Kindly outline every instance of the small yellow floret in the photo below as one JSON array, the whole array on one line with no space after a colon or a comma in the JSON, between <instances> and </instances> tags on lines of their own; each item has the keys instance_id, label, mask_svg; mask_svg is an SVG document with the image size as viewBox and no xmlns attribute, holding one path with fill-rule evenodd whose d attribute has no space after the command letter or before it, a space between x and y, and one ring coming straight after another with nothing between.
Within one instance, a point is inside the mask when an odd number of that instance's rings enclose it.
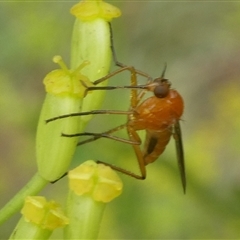
<instances>
[{"instance_id":1,"label":"small yellow floret","mask_svg":"<svg viewBox=\"0 0 240 240\"><path fill-rule=\"evenodd\" d=\"M96 163L92 161L92 162L85 163L74 169L68 173L70 188L72 190L78 195L82 195L82 194L90 192L94 186L94 178L96 167Z\"/></svg>"},{"instance_id":2,"label":"small yellow floret","mask_svg":"<svg viewBox=\"0 0 240 240\"><path fill-rule=\"evenodd\" d=\"M68 177L69 175L69 181L70 189L75 192L76 195L90 194L95 201L109 202L121 194L123 186L121 179L118 176L115 171L114 171L109 167L105 165L101 164L96 164L94 161L90 160L80 165L80 166L69 172Z\"/></svg>"},{"instance_id":3,"label":"small yellow floret","mask_svg":"<svg viewBox=\"0 0 240 240\"><path fill-rule=\"evenodd\" d=\"M89 21L93 20L97 18L102 18L106 20L107 21L111 21L113 17L114 18L121 16L121 11L116 7L101 0L97 0L93 1L86 0L74 5L71 9L71 14L72 14L78 18L83 21Z\"/></svg>"},{"instance_id":4,"label":"small yellow floret","mask_svg":"<svg viewBox=\"0 0 240 240\"><path fill-rule=\"evenodd\" d=\"M45 198L40 196L30 196L25 199L25 203L24 206L21 211L27 222L31 222L39 226L44 229L53 230L59 227L62 227L68 224L68 219L63 213L60 207L56 202L52 201L47 202Z\"/></svg>"},{"instance_id":5,"label":"small yellow floret","mask_svg":"<svg viewBox=\"0 0 240 240\"><path fill-rule=\"evenodd\" d=\"M98 164L97 172L98 178L98 180L93 191L93 198L97 201L108 202L120 195L122 192L123 185L122 182L118 176L115 171L114 171L109 167L102 164Z\"/></svg>"},{"instance_id":6,"label":"small yellow floret","mask_svg":"<svg viewBox=\"0 0 240 240\"><path fill-rule=\"evenodd\" d=\"M53 59L54 62L59 64L61 67L61 69L54 70L46 75L46 76L43 81L43 82L45 86L46 92L51 93L55 95L62 96L70 95L75 96L79 98L83 98L85 93L86 88L83 85L81 81L85 82L86 86L92 85L92 84L88 78L80 73L80 70L84 67L90 63L88 61L84 61L76 70L72 71L69 70L62 60L63 59L59 56L55 56Z\"/></svg>"}]
</instances>

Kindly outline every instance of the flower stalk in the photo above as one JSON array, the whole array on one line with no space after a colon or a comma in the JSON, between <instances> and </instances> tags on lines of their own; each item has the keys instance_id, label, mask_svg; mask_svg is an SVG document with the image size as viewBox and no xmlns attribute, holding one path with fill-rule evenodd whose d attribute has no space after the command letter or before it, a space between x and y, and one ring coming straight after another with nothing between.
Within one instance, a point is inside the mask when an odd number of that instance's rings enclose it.
<instances>
[{"instance_id":1,"label":"flower stalk","mask_svg":"<svg viewBox=\"0 0 240 240\"><path fill-rule=\"evenodd\" d=\"M35 195L43 189L49 182L41 177L37 172L30 181L13 197L0 211L0 225L13 215L16 212L22 208L23 202L26 197L31 195Z\"/></svg>"}]
</instances>

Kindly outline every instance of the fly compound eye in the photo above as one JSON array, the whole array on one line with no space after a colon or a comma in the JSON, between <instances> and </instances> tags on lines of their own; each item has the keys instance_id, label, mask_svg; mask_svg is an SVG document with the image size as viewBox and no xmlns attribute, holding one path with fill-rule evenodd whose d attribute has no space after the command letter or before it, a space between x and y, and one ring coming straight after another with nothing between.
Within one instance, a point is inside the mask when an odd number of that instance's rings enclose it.
<instances>
[{"instance_id":1,"label":"fly compound eye","mask_svg":"<svg viewBox=\"0 0 240 240\"><path fill-rule=\"evenodd\" d=\"M165 85L160 85L156 86L153 92L154 92L154 95L158 98L163 98L167 96L169 92L169 86L164 84Z\"/></svg>"}]
</instances>

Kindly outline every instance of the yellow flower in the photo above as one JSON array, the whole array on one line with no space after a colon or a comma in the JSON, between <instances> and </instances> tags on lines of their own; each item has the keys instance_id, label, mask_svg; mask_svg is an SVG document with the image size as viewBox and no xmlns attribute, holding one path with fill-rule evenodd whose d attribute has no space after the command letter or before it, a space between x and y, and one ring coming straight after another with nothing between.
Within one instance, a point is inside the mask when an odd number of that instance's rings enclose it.
<instances>
[{"instance_id":1,"label":"yellow flower","mask_svg":"<svg viewBox=\"0 0 240 240\"><path fill-rule=\"evenodd\" d=\"M83 61L76 70L72 71L68 70L62 59L60 56L55 56L53 60L55 62L59 64L62 68L63 69L60 69L54 70L47 74L43 81L43 82L45 86L46 92L59 96L66 96L71 95L76 97L83 98L84 97L85 89L81 82L82 81L83 81L88 85L92 85L91 83L85 75L81 74L80 70L90 63L87 61Z\"/></svg>"},{"instance_id":2,"label":"yellow flower","mask_svg":"<svg viewBox=\"0 0 240 240\"><path fill-rule=\"evenodd\" d=\"M105 202L109 202L121 194L123 185L121 180L118 176L115 171L114 171L108 166L101 164L97 164L91 160L87 161L68 173L70 189L76 194L79 195L90 194L92 198L96 201Z\"/></svg>"},{"instance_id":3,"label":"yellow flower","mask_svg":"<svg viewBox=\"0 0 240 240\"><path fill-rule=\"evenodd\" d=\"M25 199L25 203L23 208L22 208L21 212L27 222L31 222L40 226L41 228L46 229L53 230L59 227L62 227L69 223L67 216L66 218L64 214L60 207L55 201L49 201L48 203L45 197L39 196L30 196Z\"/></svg>"},{"instance_id":4,"label":"yellow flower","mask_svg":"<svg viewBox=\"0 0 240 240\"><path fill-rule=\"evenodd\" d=\"M121 16L121 11L116 7L101 0L95 1L86 0L74 5L71 9L71 13L78 18L83 21L89 21L93 20L97 18L102 18L106 20L107 21L111 21L113 17L114 18Z\"/></svg>"}]
</instances>

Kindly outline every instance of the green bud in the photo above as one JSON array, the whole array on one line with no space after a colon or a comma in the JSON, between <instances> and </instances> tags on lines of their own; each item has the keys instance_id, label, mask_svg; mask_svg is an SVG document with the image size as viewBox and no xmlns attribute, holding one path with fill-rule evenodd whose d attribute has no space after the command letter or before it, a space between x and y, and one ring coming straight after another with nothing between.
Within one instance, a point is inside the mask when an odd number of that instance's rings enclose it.
<instances>
[{"instance_id":1,"label":"green bud","mask_svg":"<svg viewBox=\"0 0 240 240\"><path fill-rule=\"evenodd\" d=\"M72 72L68 70L60 57L55 57L55 60L61 65L62 69L55 70L51 72L45 77L44 82L47 93L42 109L38 125L36 142L37 146L37 161L39 174L48 181L53 181L61 177L67 170L75 150L78 138L66 138L61 136L62 133L74 133L79 132L81 128L80 121L80 117L71 117L54 121L50 123L46 123L46 120L58 116L80 111L80 102L83 97L85 89L79 80L85 81L88 85L88 78L78 71L89 63L84 61L76 70Z\"/></svg>"},{"instance_id":2,"label":"green bud","mask_svg":"<svg viewBox=\"0 0 240 240\"><path fill-rule=\"evenodd\" d=\"M109 24L108 22L115 18L119 17L121 13L119 9L103 1L99 0L92 1L82 1L71 8L71 13L77 17L74 28L72 42L71 66L74 68L79 65L82 61L87 59L91 64L85 67L82 72L84 74L88 77L90 81L94 81L107 75L109 71L111 62L111 45ZM82 112L89 111L95 109L99 109L105 95L105 91L93 91L87 95L84 99L82 107ZM91 115L82 117L82 121L86 124L92 117ZM107 85L107 81L105 81L98 86Z\"/></svg>"}]
</instances>

